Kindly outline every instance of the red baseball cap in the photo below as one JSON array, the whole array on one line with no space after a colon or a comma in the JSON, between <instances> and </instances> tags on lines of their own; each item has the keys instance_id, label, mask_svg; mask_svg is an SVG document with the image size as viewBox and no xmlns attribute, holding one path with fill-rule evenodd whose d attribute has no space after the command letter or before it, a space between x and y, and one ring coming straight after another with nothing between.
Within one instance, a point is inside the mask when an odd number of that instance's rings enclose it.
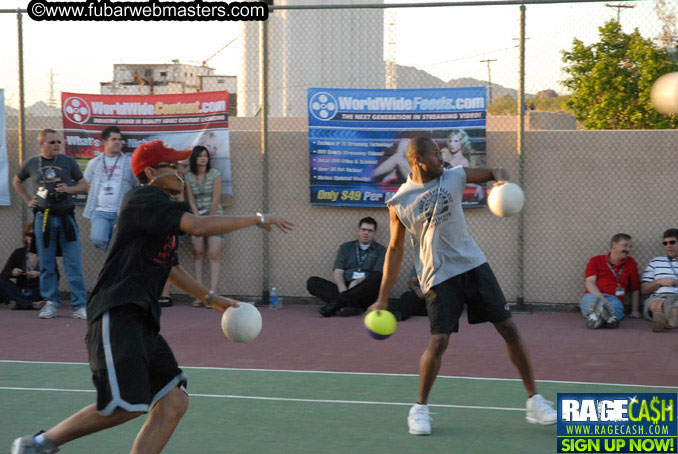
<instances>
[{"instance_id":1,"label":"red baseball cap","mask_svg":"<svg viewBox=\"0 0 678 454\"><path fill-rule=\"evenodd\" d=\"M163 162L178 162L186 159L191 155L191 150L176 150L167 146L162 140L153 140L155 141L145 142L134 150L131 160L131 165L134 175L138 177L144 171L146 167L152 167Z\"/></svg>"}]
</instances>

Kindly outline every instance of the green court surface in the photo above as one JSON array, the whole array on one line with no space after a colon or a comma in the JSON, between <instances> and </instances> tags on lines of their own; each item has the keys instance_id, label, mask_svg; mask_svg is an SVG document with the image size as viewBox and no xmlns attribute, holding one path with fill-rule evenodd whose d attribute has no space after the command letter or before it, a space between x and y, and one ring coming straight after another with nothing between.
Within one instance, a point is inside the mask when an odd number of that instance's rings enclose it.
<instances>
[{"instance_id":1,"label":"green court surface","mask_svg":"<svg viewBox=\"0 0 678 454\"><path fill-rule=\"evenodd\" d=\"M167 454L254 453L507 453L553 453L556 449L555 427L526 424L524 413L525 393L521 381L439 376L431 397L433 435L426 437L414 436L407 433L406 417L417 390L418 376L401 375L203 368L186 367L189 378L190 405L188 411L163 452ZM0 453L8 453L13 438L47 428L95 400L88 364L1 361L0 369ZM79 454L128 453L144 416L127 424L91 435L63 446L60 452ZM539 382L540 393L554 402L558 392L675 392L677 388L557 382Z\"/></svg>"}]
</instances>

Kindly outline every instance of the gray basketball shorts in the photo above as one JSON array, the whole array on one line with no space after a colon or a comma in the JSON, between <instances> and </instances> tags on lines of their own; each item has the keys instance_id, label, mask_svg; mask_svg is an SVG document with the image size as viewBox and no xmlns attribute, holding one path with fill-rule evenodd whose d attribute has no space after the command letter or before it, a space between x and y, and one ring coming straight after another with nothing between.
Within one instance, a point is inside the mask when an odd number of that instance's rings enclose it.
<instances>
[{"instance_id":1,"label":"gray basketball shorts","mask_svg":"<svg viewBox=\"0 0 678 454\"><path fill-rule=\"evenodd\" d=\"M128 304L110 309L91 323L87 331L86 340L93 383L97 391L97 410L104 415L110 415L118 407L130 412L148 412L157 402L174 388L178 387L186 392L187 377L179 367L171 349L147 315L141 308L133 304Z\"/></svg>"},{"instance_id":2,"label":"gray basketball shorts","mask_svg":"<svg viewBox=\"0 0 678 454\"><path fill-rule=\"evenodd\" d=\"M502 291L488 263L486 263L434 286L426 294L426 303L430 324L430 334L450 334L459 331L459 319L466 304L468 313L468 320L470 324L488 322L497 323L511 318L511 313Z\"/></svg>"}]
</instances>

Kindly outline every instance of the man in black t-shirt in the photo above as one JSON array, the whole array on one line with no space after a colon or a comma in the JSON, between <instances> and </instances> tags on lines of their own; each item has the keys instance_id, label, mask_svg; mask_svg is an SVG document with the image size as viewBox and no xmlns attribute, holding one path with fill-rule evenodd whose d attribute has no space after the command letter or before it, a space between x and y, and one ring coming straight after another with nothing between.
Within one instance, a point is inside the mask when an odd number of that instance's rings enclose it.
<instances>
[{"instance_id":1,"label":"man in black t-shirt","mask_svg":"<svg viewBox=\"0 0 678 454\"><path fill-rule=\"evenodd\" d=\"M294 224L281 217L271 214L242 217L212 216L201 217L191 214L187 204L170 199L183 191L184 180L178 175L177 162L187 158L191 151L178 151L167 147L160 141L152 141L139 146L132 155L132 170L143 185L128 192L123 201L118 221L118 228L112 247L87 305L88 329L86 339L93 382L97 390L97 403L84 408L48 431L22 437L14 441L12 453L35 452L56 453L60 445L85 435L121 424L148 412L149 416L136 438L131 453L159 453L166 444L187 408L186 376L179 367L169 346L159 333L161 308L158 299L167 280L196 298L210 304L221 313L232 307L237 307L237 302L214 294L190 276L177 262L177 235L184 233L200 236L218 235L255 225L271 232L273 224L285 233L293 230Z\"/></svg>"},{"instance_id":2,"label":"man in black t-shirt","mask_svg":"<svg viewBox=\"0 0 678 454\"><path fill-rule=\"evenodd\" d=\"M57 132L51 129L44 129L38 135L41 151L40 155L27 160L13 179L13 186L24 203L35 211L34 230L37 252L40 258L40 292L47 302L39 314L39 318L48 319L56 317L61 303L61 297L59 292L56 259L58 247L60 248L71 296L72 317L78 319L86 319L85 307L87 295L83 272L79 232L73 212L72 194L87 192L87 184L77 163L72 157L60 153L62 142ZM31 192L27 192L24 182L31 179L32 185Z\"/></svg>"}]
</instances>

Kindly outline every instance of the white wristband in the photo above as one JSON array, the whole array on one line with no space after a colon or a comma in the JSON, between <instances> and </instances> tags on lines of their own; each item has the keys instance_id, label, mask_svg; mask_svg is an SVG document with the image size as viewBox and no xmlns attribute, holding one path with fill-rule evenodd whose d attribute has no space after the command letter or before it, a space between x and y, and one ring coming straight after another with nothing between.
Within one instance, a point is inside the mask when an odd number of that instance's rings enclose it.
<instances>
[{"instance_id":1,"label":"white wristband","mask_svg":"<svg viewBox=\"0 0 678 454\"><path fill-rule=\"evenodd\" d=\"M262 228L264 223L265 223L265 219L263 214L259 212L257 212L256 215L259 216L260 220L257 224L256 223L257 227Z\"/></svg>"}]
</instances>

